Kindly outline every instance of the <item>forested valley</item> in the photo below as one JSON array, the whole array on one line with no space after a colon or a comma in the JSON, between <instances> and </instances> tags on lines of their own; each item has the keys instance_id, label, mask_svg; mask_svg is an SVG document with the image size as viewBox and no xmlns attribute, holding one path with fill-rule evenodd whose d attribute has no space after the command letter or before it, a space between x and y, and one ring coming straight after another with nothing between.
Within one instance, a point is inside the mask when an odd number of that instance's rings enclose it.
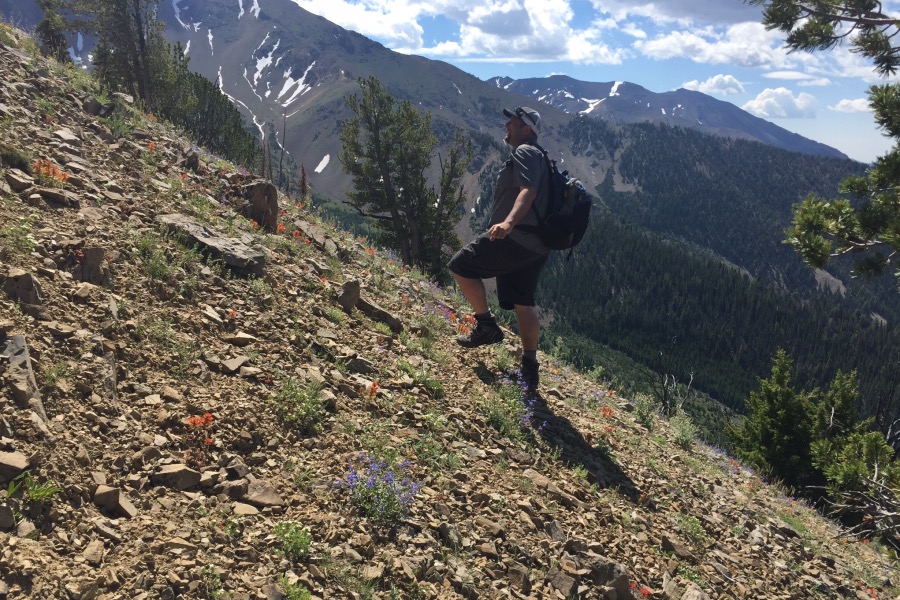
<instances>
[{"instance_id":1,"label":"forested valley","mask_svg":"<svg viewBox=\"0 0 900 600\"><path fill-rule=\"evenodd\" d=\"M560 353L587 370L601 364L596 343L620 352L653 370L664 370L700 390L740 413L758 379L766 375L774 352L781 347L794 359L797 385L824 388L838 370L859 372L861 415L876 417L876 427L886 427L900 415L900 336L895 325L900 313L896 287L890 278L853 280L849 262L835 264L829 271L847 287L842 295L817 288L815 274L784 241L792 206L811 192L833 196L843 178L864 172L864 165L848 160L826 159L777 150L759 143L714 138L689 130L649 124L615 128L594 120L575 119L567 131L575 139L574 153L620 155L617 167L622 181L636 191L614 191L612 169L596 191L591 228L571 259L561 252L554 256L541 282L541 304L552 313L554 322L541 340L546 350ZM490 192L489 176L484 178L482 196Z\"/></svg>"}]
</instances>

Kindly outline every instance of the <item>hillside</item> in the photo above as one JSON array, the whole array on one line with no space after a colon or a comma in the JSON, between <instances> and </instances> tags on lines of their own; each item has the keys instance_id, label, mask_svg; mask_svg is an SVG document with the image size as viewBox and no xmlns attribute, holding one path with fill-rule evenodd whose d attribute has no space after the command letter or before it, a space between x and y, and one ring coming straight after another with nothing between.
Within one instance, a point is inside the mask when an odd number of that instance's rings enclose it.
<instances>
[{"instance_id":1,"label":"hillside","mask_svg":"<svg viewBox=\"0 0 900 600\"><path fill-rule=\"evenodd\" d=\"M110 120L91 116L96 91L84 74L3 44L29 42L4 26L0 43L0 135L3 165L0 175L0 337L3 403L0 436L0 598L305 598L386 598L891 598L900 593L875 545L841 538L836 528L716 450L687 442L685 434L660 421L651 431L635 422L632 400L543 356L542 396L528 408L503 378L516 347L460 353L451 337L465 322L459 301L362 241L333 228L303 206L215 157L194 149L168 127L120 102ZM395 501L414 494L408 513L396 518L349 475L361 453L394 465L407 458L407 474L417 485L377 478ZM187 241L171 214L193 221L207 253Z\"/></svg>"}]
</instances>

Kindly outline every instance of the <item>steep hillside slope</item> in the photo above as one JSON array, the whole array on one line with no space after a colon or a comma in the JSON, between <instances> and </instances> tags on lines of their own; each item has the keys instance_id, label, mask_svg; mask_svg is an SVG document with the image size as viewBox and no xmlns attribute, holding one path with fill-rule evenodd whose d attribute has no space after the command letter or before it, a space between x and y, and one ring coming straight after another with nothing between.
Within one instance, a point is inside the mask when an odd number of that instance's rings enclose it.
<instances>
[{"instance_id":1,"label":"steep hillside slope","mask_svg":"<svg viewBox=\"0 0 900 600\"><path fill-rule=\"evenodd\" d=\"M696 445L663 422L650 432L633 419L631 401L545 357L542 396L526 406L504 377L516 347L460 353L451 336L466 325L457 300L353 237L321 223L294 199L271 195L271 188L210 155L197 154L169 128L123 105L111 121L90 116L92 88L82 74L0 45L0 140L3 144L0 178L0 413L0 486L0 596L10 598L148 599L153 598L346 598L882 598L898 594L874 546L840 538L835 528L717 451ZM206 251L179 232L173 214L193 222ZM410 499L407 514L394 510Z\"/></svg>"}]
</instances>

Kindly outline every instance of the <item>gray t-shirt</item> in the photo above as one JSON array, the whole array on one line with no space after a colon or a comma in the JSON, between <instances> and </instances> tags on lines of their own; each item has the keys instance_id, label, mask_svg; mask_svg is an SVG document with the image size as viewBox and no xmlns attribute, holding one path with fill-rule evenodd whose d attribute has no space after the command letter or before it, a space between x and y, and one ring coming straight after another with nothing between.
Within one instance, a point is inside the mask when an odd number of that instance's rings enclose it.
<instances>
[{"instance_id":1,"label":"gray t-shirt","mask_svg":"<svg viewBox=\"0 0 900 600\"><path fill-rule=\"evenodd\" d=\"M519 224L538 226L538 218L535 211L536 207L544 214L548 192L548 169L541 150L528 143L523 143L516 148L500 173L494 194L494 201L489 226L504 221L513 207L521 187L536 187L538 191L530 209ZM546 247L536 234L524 231L516 227L507 235L509 239L536 253L547 254L551 251Z\"/></svg>"}]
</instances>

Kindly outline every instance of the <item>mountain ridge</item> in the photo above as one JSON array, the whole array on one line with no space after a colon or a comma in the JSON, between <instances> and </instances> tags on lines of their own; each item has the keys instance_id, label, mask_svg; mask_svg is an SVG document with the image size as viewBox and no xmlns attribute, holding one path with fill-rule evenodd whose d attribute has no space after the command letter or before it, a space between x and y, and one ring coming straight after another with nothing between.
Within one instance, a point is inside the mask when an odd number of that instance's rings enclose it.
<instances>
[{"instance_id":1,"label":"mountain ridge","mask_svg":"<svg viewBox=\"0 0 900 600\"><path fill-rule=\"evenodd\" d=\"M493 77L487 80L504 89L530 96L543 103L560 109L567 113L582 114L620 124L651 122L685 127L721 137L752 140L790 151L836 158L848 158L845 154L824 144L806 138L753 115L729 103L699 92L680 88L674 91L655 93L637 84L624 81L604 82L589 82L577 80L565 75L553 75L543 78L529 78L517 80L506 77Z\"/></svg>"}]
</instances>

